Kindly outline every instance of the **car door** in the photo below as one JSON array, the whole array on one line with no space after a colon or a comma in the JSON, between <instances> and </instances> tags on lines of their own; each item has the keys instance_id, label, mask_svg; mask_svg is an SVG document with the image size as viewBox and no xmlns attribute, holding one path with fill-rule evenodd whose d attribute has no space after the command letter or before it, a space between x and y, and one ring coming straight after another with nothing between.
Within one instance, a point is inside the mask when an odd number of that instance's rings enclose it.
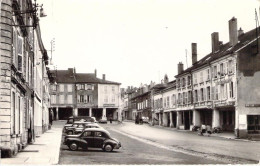
<instances>
[{"instance_id":1,"label":"car door","mask_svg":"<svg viewBox=\"0 0 260 166\"><path fill-rule=\"evenodd\" d=\"M103 136L105 136L103 132L99 131L95 131L94 134L94 139L95 147L98 148L102 148L104 140L107 139Z\"/></svg>"},{"instance_id":2,"label":"car door","mask_svg":"<svg viewBox=\"0 0 260 166\"><path fill-rule=\"evenodd\" d=\"M84 131L86 132L82 133L82 137L81 138L85 140L88 144L88 147L94 147L95 145L94 141L93 132L91 131Z\"/></svg>"}]
</instances>

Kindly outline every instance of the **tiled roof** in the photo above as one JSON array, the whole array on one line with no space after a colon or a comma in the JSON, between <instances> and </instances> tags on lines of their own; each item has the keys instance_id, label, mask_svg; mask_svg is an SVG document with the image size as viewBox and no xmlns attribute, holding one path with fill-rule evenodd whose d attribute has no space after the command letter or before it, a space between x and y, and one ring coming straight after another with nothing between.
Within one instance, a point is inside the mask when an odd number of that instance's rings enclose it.
<instances>
[{"instance_id":1,"label":"tiled roof","mask_svg":"<svg viewBox=\"0 0 260 166\"><path fill-rule=\"evenodd\" d=\"M229 42L222 45L220 45L219 51L218 51L215 53L211 53L207 55L200 60L198 61L190 67L183 71L174 77L177 77L184 74L189 72L193 70L211 62L217 59L234 52L245 46L251 41L255 39L256 39L256 29L254 29L252 30L247 32L243 34L238 37L238 42L234 47L230 46ZM260 30L260 26L258 29L259 29L258 31Z\"/></svg>"},{"instance_id":2,"label":"tiled roof","mask_svg":"<svg viewBox=\"0 0 260 166\"><path fill-rule=\"evenodd\" d=\"M96 77L95 74L89 73L76 73L76 82L79 83L93 83L108 84L119 84L117 85L121 84L117 82L114 82L106 80L101 79Z\"/></svg>"},{"instance_id":3,"label":"tiled roof","mask_svg":"<svg viewBox=\"0 0 260 166\"><path fill-rule=\"evenodd\" d=\"M96 77L95 74L91 73L79 73L73 74L73 70L74 69L70 68L67 70L51 70L52 75L57 83L91 83L108 84L115 84L119 85L122 83L114 82L110 81L101 79Z\"/></svg>"},{"instance_id":4,"label":"tiled roof","mask_svg":"<svg viewBox=\"0 0 260 166\"><path fill-rule=\"evenodd\" d=\"M57 83L75 83L75 79L72 72L69 70L52 70L50 71L54 79Z\"/></svg>"}]
</instances>

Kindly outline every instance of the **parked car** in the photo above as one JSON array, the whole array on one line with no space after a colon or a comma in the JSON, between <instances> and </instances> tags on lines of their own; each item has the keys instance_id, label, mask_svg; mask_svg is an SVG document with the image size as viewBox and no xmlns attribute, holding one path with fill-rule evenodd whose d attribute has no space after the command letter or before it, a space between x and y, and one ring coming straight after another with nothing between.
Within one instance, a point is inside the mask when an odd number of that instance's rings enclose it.
<instances>
[{"instance_id":1,"label":"parked car","mask_svg":"<svg viewBox=\"0 0 260 166\"><path fill-rule=\"evenodd\" d=\"M84 124L78 124L78 126L72 129L70 129L67 131L68 135L74 134L74 135L82 133L85 129L92 128L102 128L102 127L95 123L84 123L86 124L82 123Z\"/></svg>"},{"instance_id":2,"label":"parked car","mask_svg":"<svg viewBox=\"0 0 260 166\"><path fill-rule=\"evenodd\" d=\"M107 123L107 120L103 119L101 119L97 122L102 123Z\"/></svg>"},{"instance_id":3,"label":"parked car","mask_svg":"<svg viewBox=\"0 0 260 166\"><path fill-rule=\"evenodd\" d=\"M64 126L63 131L65 133L70 135L74 133L74 131L76 128L85 127L85 125L92 124L94 123L92 122L88 122L76 121L72 124L68 124Z\"/></svg>"},{"instance_id":4,"label":"parked car","mask_svg":"<svg viewBox=\"0 0 260 166\"><path fill-rule=\"evenodd\" d=\"M93 117L87 116L73 116L69 117L66 124L72 124L76 121L91 122L95 122L95 119Z\"/></svg>"},{"instance_id":5,"label":"parked car","mask_svg":"<svg viewBox=\"0 0 260 166\"><path fill-rule=\"evenodd\" d=\"M149 117L142 117L143 124L144 123L148 123L149 121Z\"/></svg>"},{"instance_id":6,"label":"parked car","mask_svg":"<svg viewBox=\"0 0 260 166\"><path fill-rule=\"evenodd\" d=\"M97 121L95 117L90 117L94 119L94 123L97 123Z\"/></svg>"},{"instance_id":7,"label":"parked car","mask_svg":"<svg viewBox=\"0 0 260 166\"><path fill-rule=\"evenodd\" d=\"M105 151L110 152L114 150L112 149L118 149L121 147L121 143L116 139L111 137L109 132L106 130L102 128L87 128L89 129L85 129L81 134L77 135L69 135L65 136L63 144L68 146L70 150L75 151L80 147L81 148L85 150L86 150L89 148L102 148L104 152Z\"/></svg>"}]
</instances>

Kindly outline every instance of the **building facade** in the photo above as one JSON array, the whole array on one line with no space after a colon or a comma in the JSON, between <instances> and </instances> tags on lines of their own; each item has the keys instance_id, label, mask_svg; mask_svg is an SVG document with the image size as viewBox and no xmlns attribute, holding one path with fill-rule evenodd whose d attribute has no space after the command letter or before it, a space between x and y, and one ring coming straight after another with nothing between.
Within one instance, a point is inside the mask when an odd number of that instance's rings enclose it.
<instances>
[{"instance_id":1,"label":"building facade","mask_svg":"<svg viewBox=\"0 0 260 166\"><path fill-rule=\"evenodd\" d=\"M33 5L31 0L1 0L1 45L0 43L1 54L0 61L1 59L0 70L1 71L0 80L0 145L2 157L9 157L14 155L29 143L34 142L36 133L41 135L43 125L42 123L38 124L35 120L35 113L42 114L43 110L40 108L35 112L36 108L35 101L37 97L41 102L42 96L41 89L37 89L35 81L36 61L40 58L43 65L41 65L46 73L46 80L48 83L48 70L46 66L48 63L48 58L47 53L42 43L41 34L38 19L35 13L24 13L20 11L33 10ZM42 77L43 73L39 73L38 77ZM39 83L43 82L39 79ZM41 130L37 130L37 128L41 128ZM48 120L45 124L48 125ZM36 120L42 122L42 118L41 120Z\"/></svg>"},{"instance_id":2,"label":"building facade","mask_svg":"<svg viewBox=\"0 0 260 166\"><path fill-rule=\"evenodd\" d=\"M197 44L192 42L192 66L184 70L182 62L178 64L178 73L176 76L176 89L168 84L159 84L154 86L152 94L153 107L152 109L155 117L154 124L173 127L184 130L192 130L193 126L209 125L213 128L220 128L224 131L229 131L234 132L237 137L241 138L248 137L259 136L260 132L259 123L260 106L258 102L260 97L258 91L260 86L256 81L260 79L258 73L260 64L259 44L258 40L259 36L254 29L248 32L244 33L241 28L237 30L237 18L232 18L229 22L229 43L223 44L220 40L217 32L212 33L211 37L212 45L212 52L197 62ZM174 107L175 99L177 103ZM172 101L170 97L172 95Z\"/></svg>"},{"instance_id":3,"label":"building facade","mask_svg":"<svg viewBox=\"0 0 260 166\"><path fill-rule=\"evenodd\" d=\"M51 107L54 113L55 119L66 119L71 116L91 116L96 117L97 120L107 120L107 118L111 118L115 120L121 119L120 98L120 83L110 81L106 80L104 74L102 79L97 78L97 74L95 69L95 73L76 73L75 69L70 68L67 70L55 70L51 71L53 79L51 86L50 84Z\"/></svg>"}]
</instances>

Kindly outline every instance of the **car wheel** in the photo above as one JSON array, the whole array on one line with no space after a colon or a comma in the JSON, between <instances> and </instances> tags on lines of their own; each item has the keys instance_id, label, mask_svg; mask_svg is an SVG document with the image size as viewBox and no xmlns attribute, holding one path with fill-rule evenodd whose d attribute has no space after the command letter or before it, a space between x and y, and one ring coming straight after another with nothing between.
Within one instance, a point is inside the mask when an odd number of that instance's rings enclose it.
<instances>
[{"instance_id":1,"label":"car wheel","mask_svg":"<svg viewBox=\"0 0 260 166\"><path fill-rule=\"evenodd\" d=\"M71 144L70 142L69 148L70 150L75 151L78 149L78 145L74 142L72 142Z\"/></svg>"},{"instance_id":2,"label":"car wheel","mask_svg":"<svg viewBox=\"0 0 260 166\"><path fill-rule=\"evenodd\" d=\"M109 152L113 151L113 146L111 144L107 144L105 145L103 150L107 152Z\"/></svg>"},{"instance_id":3,"label":"car wheel","mask_svg":"<svg viewBox=\"0 0 260 166\"><path fill-rule=\"evenodd\" d=\"M68 131L67 133L68 135L72 135L74 133L72 131Z\"/></svg>"}]
</instances>

